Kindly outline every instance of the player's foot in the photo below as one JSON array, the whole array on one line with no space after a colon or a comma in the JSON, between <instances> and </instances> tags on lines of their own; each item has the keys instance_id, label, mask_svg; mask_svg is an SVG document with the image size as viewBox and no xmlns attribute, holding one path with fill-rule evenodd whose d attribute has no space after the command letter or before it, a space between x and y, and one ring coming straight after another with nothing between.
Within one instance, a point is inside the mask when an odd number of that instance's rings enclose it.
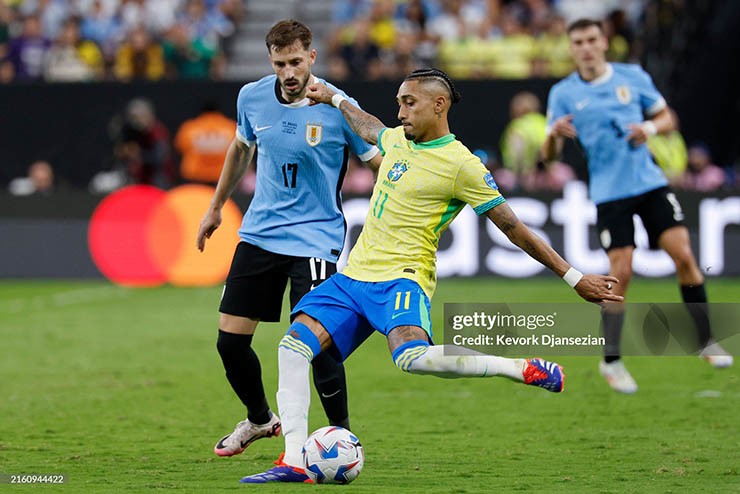
<instances>
[{"instance_id":1,"label":"player's foot","mask_svg":"<svg viewBox=\"0 0 740 494\"><path fill-rule=\"evenodd\" d=\"M523 374L525 384L541 387L552 392L560 392L563 390L565 377L562 367L556 363L537 358L526 360L526 365Z\"/></svg>"},{"instance_id":2,"label":"player's foot","mask_svg":"<svg viewBox=\"0 0 740 494\"><path fill-rule=\"evenodd\" d=\"M618 392L626 394L632 394L636 392L638 387L635 381L625 367L621 359L619 359L608 363L602 360L599 365L600 374L604 377L611 388Z\"/></svg>"},{"instance_id":3,"label":"player's foot","mask_svg":"<svg viewBox=\"0 0 740 494\"><path fill-rule=\"evenodd\" d=\"M698 354L714 368L726 368L732 366L734 362L733 356L730 354L716 342L714 340L710 340L709 344Z\"/></svg>"},{"instance_id":4,"label":"player's foot","mask_svg":"<svg viewBox=\"0 0 740 494\"><path fill-rule=\"evenodd\" d=\"M252 443L258 439L265 437L280 436L281 423L277 415L271 413L271 418L268 423L260 425L254 424L247 420L238 423L234 431L230 434L222 438L214 447L214 452L220 456L233 456L241 453Z\"/></svg>"},{"instance_id":5,"label":"player's foot","mask_svg":"<svg viewBox=\"0 0 740 494\"><path fill-rule=\"evenodd\" d=\"M278 459L274 462L276 466L263 473L253 475L245 477L240 480L241 483L260 483L281 482L304 483L314 483L305 473L303 469L285 464L283 460L284 454L282 452Z\"/></svg>"}]
</instances>

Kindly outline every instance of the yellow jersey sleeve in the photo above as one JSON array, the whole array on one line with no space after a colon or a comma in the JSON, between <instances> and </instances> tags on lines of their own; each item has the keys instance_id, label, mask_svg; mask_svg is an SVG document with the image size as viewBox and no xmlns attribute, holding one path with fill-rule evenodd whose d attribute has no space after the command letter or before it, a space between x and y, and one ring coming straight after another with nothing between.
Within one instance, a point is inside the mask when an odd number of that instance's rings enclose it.
<instances>
[{"instance_id":1,"label":"yellow jersey sleeve","mask_svg":"<svg viewBox=\"0 0 740 494\"><path fill-rule=\"evenodd\" d=\"M466 160L460 167L454 183L454 197L457 199L470 205L478 215L482 215L491 209L505 201L498 188L489 170L476 158L472 156L473 159Z\"/></svg>"}]
</instances>

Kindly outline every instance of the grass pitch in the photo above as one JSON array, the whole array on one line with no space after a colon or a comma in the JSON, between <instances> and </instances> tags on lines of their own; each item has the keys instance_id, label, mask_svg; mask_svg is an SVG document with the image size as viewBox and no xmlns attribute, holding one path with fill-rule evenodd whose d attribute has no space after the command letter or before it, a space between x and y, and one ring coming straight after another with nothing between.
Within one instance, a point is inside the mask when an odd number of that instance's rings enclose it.
<instances>
[{"instance_id":1,"label":"grass pitch","mask_svg":"<svg viewBox=\"0 0 740 494\"><path fill-rule=\"evenodd\" d=\"M375 334L347 363L353 429L366 447L366 465L359 479L350 486L275 485L248 486L237 483L240 477L267 469L282 449L282 439L261 440L237 457L222 459L212 453L213 444L245 414L228 385L215 349L216 311L221 289L126 289L99 282L0 282L0 474L67 474L67 483L59 486L0 485L0 492L46 492L93 493L167 491L201 493L238 492L306 492L317 489L362 493L601 492L740 493L740 365L717 372L696 357L625 359L641 388L635 396L621 396L610 390L597 373L597 357L560 358L568 377L565 393L556 395L500 379L447 380L402 374L392 363L383 338ZM433 321L441 329L443 302L577 301L575 295L558 279L518 281L498 279L442 280L434 300ZM275 406L276 346L286 324L263 324L255 340L271 405ZM638 279L631 288L632 301L679 301L674 282ZM710 280L709 293L711 301L740 302L740 280ZM310 417L311 431L325 422L315 394Z\"/></svg>"}]
</instances>

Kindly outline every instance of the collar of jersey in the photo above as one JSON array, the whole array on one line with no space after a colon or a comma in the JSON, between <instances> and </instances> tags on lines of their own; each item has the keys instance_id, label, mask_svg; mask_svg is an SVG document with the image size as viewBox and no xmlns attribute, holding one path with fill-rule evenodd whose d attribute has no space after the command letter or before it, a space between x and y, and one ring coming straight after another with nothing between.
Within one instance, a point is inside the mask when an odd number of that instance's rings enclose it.
<instances>
[{"instance_id":1,"label":"collar of jersey","mask_svg":"<svg viewBox=\"0 0 740 494\"><path fill-rule=\"evenodd\" d=\"M592 86L596 86L604 84L609 81L612 77L614 72L613 66L609 63L607 63L605 72L600 76L596 78L591 81L583 81L587 84Z\"/></svg>"},{"instance_id":2,"label":"collar of jersey","mask_svg":"<svg viewBox=\"0 0 740 494\"><path fill-rule=\"evenodd\" d=\"M304 97L303 99L290 103L284 103L278 100L281 105L288 108L298 108L308 106L310 102L309 99ZM316 84L320 82L316 76L312 75L312 79L311 84Z\"/></svg>"},{"instance_id":3,"label":"collar of jersey","mask_svg":"<svg viewBox=\"0 0 740 494\"><path fill-rule=\"evenodd\" d=\"M411 148L414 149L424 149L437 148L442 147L450 143L455 140L455 134L449 134L433 140L421 143L416 143L413 141L408 141Z\"/></svg>"}]
</instances>

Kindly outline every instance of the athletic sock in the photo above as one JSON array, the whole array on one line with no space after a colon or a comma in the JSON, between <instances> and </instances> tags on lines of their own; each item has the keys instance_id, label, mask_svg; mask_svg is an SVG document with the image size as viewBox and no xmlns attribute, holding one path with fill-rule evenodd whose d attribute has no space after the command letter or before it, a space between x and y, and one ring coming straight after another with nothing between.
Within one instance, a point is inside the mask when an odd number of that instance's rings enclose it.
<instances>
[{"instance_id":1,"label":"athletic sock","mask_svg":"<svg viewBox=\"0 0 740 494\"><path fill-rule=\"evenodd\" d=\"M302 449L307 438L308 422L308 412L310 404L309 369L309 359L306 353L301 353L285 346L282 341L278 349L279 379L277 398L277 402L282 425L282 431L285 441L285 455L283 461L287 464L293 466L302 466ZM289 338L298 341L287 335L283 341Z\"/></svg>"},{"instance_id":2,"label":"athletic sock","mask_svg":"<svg viewBox=\"0 0 740 494\"><path fill-rule=\"evenodd\" d=\"M604 354L604 361L610 363L620 359L620 341L624 318L624 311L621 310L617 312L605 310L603 307L601 313L603 334L605 339Z\"/></svg>"},{"instance_id":3,"label":"athletic sock","mask_svg":"<svg viewBox=\"0 0 740 494\"><path fill-rule=\"evenodd\" d=\"M262 382L260 361L251 346L253 335L234 334L219 329L217 344L217 349L221 357L224 368L226 372L226 376L234 391L247 409L250 422L257 424L266 424L270 419L269 406L266 399Z\"/></svg>"},{"instance_id":4,"label":"athletic sock","mask_svg":"<svg viewBox=\"0 0 740 494\"><path fill-rule=\"evenodd\" d=\"M347 390L344 366L338 362L327 352L322 352L313 359L312 363L314 384L316 388L330 425L342 427L349 430L350 426L347 399Z\"/></svg>"},{"instance_id":5,"label":"athletic sock","mask_svg":"<svg viewBox=\"0 0 740 494\"><path fill-rule=\"evenodd\" d=\"M503 376L523 383L523 372L526 362L522 359L511 359L474 352L464 355L444 355L446 347L450 353L461 350L458 347L443 345L429 346L427 350L412 361L406 370L411 373L422 374L430 374L440 377L450 378L467 377L484 377Z\"/></svg>"},{"instance_id":6,"label":"athletic sock","mask_svg":"<svg viewBox=\"0 0 740 494\"><path fill-rule=\"evenodd\" d=\"M708 343L711 338L711 329L708 314L708 309L707 298L704 284L692 286L692 285L680 287L682 298L696 326L700 348L704 348Z\"/></svg>"}]
</instances>

